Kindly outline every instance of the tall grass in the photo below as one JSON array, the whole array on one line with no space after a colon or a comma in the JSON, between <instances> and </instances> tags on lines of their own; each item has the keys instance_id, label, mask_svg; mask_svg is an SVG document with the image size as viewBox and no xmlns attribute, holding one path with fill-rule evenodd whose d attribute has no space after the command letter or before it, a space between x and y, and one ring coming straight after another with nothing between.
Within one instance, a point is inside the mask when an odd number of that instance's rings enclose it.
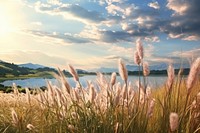
<instances>
[{"instance_id":1,"label":"tall grass","mask_svg":"<svg viewBox=\"0 0 200 133\"><path fill-rule=\"evenodd\" d=\"M32 93L26 88L26 94L18 92L16 85L13 86L13 93L6 94L1 92L0 97L0 132L5 133L23 133L27 132L34 133L62 133L66 132L73 133L151 133L174 133L178 132L187 133L196 133L200 132L200 85L199 81L200 61L200 57L195 61L191 67L190 73L187 80L183 79L182 71L180 71L175 81L174 69L172 65L169 65L168 72L168 78L165 85L158 89L152 89L149 87L146 79L149 73L148 64L143 62L143 48L140 42L139 42L135 60L142 73L138 76L139 81L134 89L135 83L128 83L128 77L126 68L124 63L121 59L119 62L119 71L121 78L125 81L122 83L116 83L116 73L112 74L110 81L106 79L104 75L100 73L97 74L97 82L88 82L88 86L84 88L79 81L78 75L73 67L69 64L69 71L72 75L77 85L75 88L71 87L68 82L62 71L59 69L59 74L55 76L59 82L58 86L53 85L50 81L46 84L48 89L44 91L36 90Z\"/></svg>"}]
</instances>

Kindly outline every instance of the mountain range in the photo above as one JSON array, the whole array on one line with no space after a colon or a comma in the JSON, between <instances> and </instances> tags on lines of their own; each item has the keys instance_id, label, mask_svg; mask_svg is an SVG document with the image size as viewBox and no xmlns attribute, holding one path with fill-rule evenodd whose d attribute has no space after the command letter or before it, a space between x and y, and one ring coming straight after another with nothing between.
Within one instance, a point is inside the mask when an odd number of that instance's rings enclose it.
<instances>
[{"instance_id":1,"label":"mountain range","mask_svg":"<svg viewBox=\"0 0 200 133\"><path fill-rule=\"evenodd\" d=\"M159 63L161 64L153 65L149 66L150 71L158 71L167 70L168 66L168 64L166 63ZM91 71L96 71L105 73L114 72L118 72L118 68L112 68L100 67L102 68L94 69ZM189 64L181 64L183 65L176 63L178 64L173 64L174 69L186 68L190 68ZM135 65L126 65L127 70L130 71L139 71L139 67Z\"/></svg>"},{"instance_id":2,"label":"mountain range","mask_svg":"<svg viewBox=\"0 0 200 133\"><path fill-rule=\"evenodd\" d=\"M18 66L32 69L44 68L47 67L42 65L30 63L26 63L24 64L19 64Z\"/></svg>"}]
</instances>

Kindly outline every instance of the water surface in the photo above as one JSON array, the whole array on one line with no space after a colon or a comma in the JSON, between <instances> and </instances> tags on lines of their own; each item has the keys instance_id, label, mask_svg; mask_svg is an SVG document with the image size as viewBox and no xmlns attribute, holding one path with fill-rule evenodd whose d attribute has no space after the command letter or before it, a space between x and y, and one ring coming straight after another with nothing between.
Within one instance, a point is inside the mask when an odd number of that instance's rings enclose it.
<instances>
[{"instance_id":1,"label":"water surface","mask_svg":"<svg viewBox=\"0 0 200 133\"><path fill-rule=\"evenodd\" d=\"M52 82L52 84L58 85L58 81L57 80L53 78L53 79L35 78L31 78L27 79L11 80L7 80L1 83L2 84L5 86L12 86L13 83L15 83L15 84L23 87L36 88L44 86L46 86L47 82L48 81ZM158 87L164 84L167 78L166 76L149 76L147 80L147 81L151 87ZM95 85L96 81L96 75L85 75L87 76L80 77L80 81L83 86L85 87L87 83L87 81L92 81ZM128 80L135 84L136 81L138 81L138 76L129 76ZM74 81L72 77L67 79L70 85L74 87L76 86L76 82ZM117 81L122 82L123 82L119 76L117 76ZM109 80L110 76L105 76L109 82ZM143 78L141 78L141 81L143 81Z\"/></svg>"}]
</instances>

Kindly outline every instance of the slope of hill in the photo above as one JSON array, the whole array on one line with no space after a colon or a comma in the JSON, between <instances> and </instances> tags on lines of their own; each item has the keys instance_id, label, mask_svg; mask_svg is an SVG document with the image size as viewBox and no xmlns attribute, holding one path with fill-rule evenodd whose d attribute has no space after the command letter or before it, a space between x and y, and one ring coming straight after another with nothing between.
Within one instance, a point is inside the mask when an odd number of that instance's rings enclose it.
<instances>
[{"instance_id":1,"label":"slope of hill","mask_svg":"<svg viewBox=\"0 0 200 133\"><path fill-rule=\"evenodd\" d=\"M26 68L22 68L17 65L16 65L13 63L9 63L1 61L0 64L0 77L11 76L11 75L16 76L23 75L32 74L34 73L30 70L32 69Z\"/></svg>"}]
</instances>

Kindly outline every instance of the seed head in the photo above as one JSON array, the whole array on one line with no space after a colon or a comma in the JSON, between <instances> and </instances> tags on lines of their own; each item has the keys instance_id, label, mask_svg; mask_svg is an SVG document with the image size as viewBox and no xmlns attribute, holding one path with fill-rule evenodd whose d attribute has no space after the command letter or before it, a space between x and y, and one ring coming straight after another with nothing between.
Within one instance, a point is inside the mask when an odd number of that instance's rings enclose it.
<instances>
[{"instance_id":1,"label":"seed head","mask_svg":"<svg viewBox=\"0 0 200 133\"><path fill-rule=\"evenodd\" d=\"M150 73L149 66L147 62L144 62L143 65L143 74L144 76L148 76Z\"/></svg>"},{"instance_id":2,"label":"seed head","mask_svg":"<svg viewBox=\"0 0 200 133\"><path fill-rule=\"evenodd\" d=\"M200 57L196 59L193 63L190 69L190 70L186 84L188 92L189 94L191 91L191 90L195 83L197 79L198 75L200 71Z\"/></svg>"},{"instance_id":3,"label":"seed head","mask_svg":"<svg viewBox=\"0 0 200 133\"><path fill-rule=\"evenodd\" d=\"M141 62L141 60L139 56L138 51L135 51L134 56L134 60L135 64L139 65Z\"/></svg>"},{"instance_id":4,"label":"seed head","mask_svg":"<svg viewBox=\"0 0 200 133\"><path fill-rule=\"evenodd\" d=\"M12 118L12 122L14 126L17 126L19 121L18 116L14 109L13 108L11 112Z\"/></svg>"},{"instance_id":5,"label":"seed head","mask_svg":"<svg viewBox=\"0 0 200 133\"><path fill-rule=\"evenodd\" d=\"M32 124L28 124L27 127L29 130L33 130L35 128Z\"/></svg>"},{"instance_id":6,"label":"seed head","mask_svg":"<svg viewBox=\"0 0 200 133\"><path fill-rule=\"evenodd\" d=\"M172 112L172 114L171 112L169 118L170 128L173 133L178 127L179 122L178 121L179 118L177 113Z\"/></svg>"},{"instance_id":7,"label":"seed head","mask_svg":"<svg viewBox=\"0 0 200 133\"><path fill-rule=\"evenodd\" d=\"M141 61L143 58L143 52L144 54L142 43L140 39L139 38L136 42L136 48L138 52L138 54L140 58Z\"/></svg>"},{"instance_id":8,"label":"seed head","mask_svg":"<svg viewBox=\"0 0 200 133\"><path fill-rule=\"evenodd\" d=\"M167 71L168 75L167 84L168 91L172 91L171 90L173 83L175 75L174 74L174 69L172 65L170 64Z\"/></svg>"},{"instance_id":9,"label":"seed head","mask_svg":"<svg viewBox=\"0 0 200 133\"><path fill-rule=\"evenodd\" d=\"M79 80L78 74L77 73L75 69L70 65L68 65L69 71L72 76L73 76L74 80L78 82Z\"/></svg>"},{"instance_id":10,"label":"seed head","mask_svg":"<svg viewBox=\"0 0 200 133\"><path fill-rule=\"evenodd\" d=\"M149 104L147 116L150 117L153 115L153 111L155 104L155 99L152 99Z\"/></svg>"},{"instance_id":11,"label":"seed head","mask_svg":"<svg viewBox=\"0 0 200 133\"><path fill-rule=\"evenodd\" d=\"M119 60L119 73L123 81L124 80L126 82L127 82L128 76L127 70L125 65L123 61L120 59Z\"/></svg>"},{"instance_id":12,"label":"seed head","mask_svg":"<svg viewBox=\"0 0 200 133\"><path fill-rule=\"evenodd\" d=\"M111 81L110 82L112 86L115 84L116 80L116 77L117 75L114 71L111 76Z\"/></svg>"}]
</instances>

